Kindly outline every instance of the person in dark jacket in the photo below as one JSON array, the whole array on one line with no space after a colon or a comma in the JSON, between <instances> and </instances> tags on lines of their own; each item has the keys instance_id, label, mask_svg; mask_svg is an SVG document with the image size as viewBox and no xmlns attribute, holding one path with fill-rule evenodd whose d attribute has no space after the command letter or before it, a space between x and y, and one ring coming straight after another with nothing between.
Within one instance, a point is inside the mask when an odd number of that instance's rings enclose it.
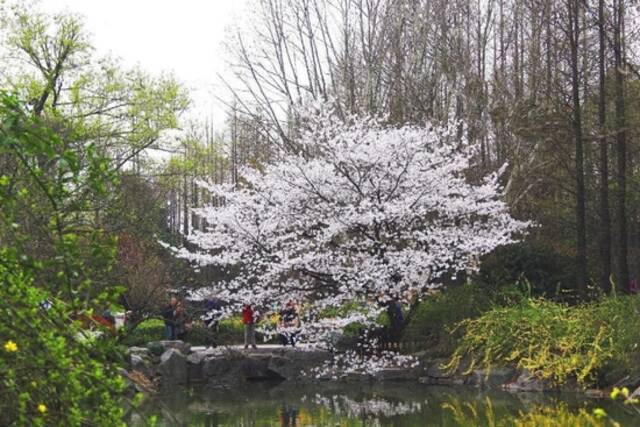
<instances>
[{"instance_id":1,"label":"person in dark jacket","mask_svg":"<svg viewBox=\"0 0 640 427\"><path fill-rule=\"evenodd\" d=\"M170 340L176 340L176 310L178 301L176 297L171 297L169 304L162 309L162 316L164 320L165 326L165 339Z\"/></svg>"},{"instance_id":2,"label":"person in dark jacket","mask_svg":"<svg viewBox=\"0 0 640 427\"><path fill-rule=\"evenodd\" d=\"M281 337L282 345L285 346L289 344L293 347L295 347L296 337L299 333L300 321L298 311L293 300L289 300L284 308L280 312L280 319Z\"/></svg>"}]
</instances>

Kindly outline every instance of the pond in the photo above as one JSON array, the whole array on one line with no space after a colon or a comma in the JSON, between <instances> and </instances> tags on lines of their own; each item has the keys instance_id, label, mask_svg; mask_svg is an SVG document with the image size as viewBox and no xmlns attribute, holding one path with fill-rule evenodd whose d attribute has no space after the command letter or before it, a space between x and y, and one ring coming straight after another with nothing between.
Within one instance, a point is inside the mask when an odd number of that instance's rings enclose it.
<instances>
[{"instance_id":1,"label":"pond","mask_svg":"<svg viewBox=\"0 0 640 427\"><path fill-rule=\"evenodd\" d=\"M600 400L588 400L583 396L574 394L510 393L499 391L483 391L465 387L443 387L422 385L415 383L386 383L326 383L297 385L289 383L274 384L266 383L250 383L239 389L178 388L155 397L129 416L129 424L135 426L147 425L148 417L155 417L158 426L189 426L198 427L231 426L392 426L396 427L431 426L489 425L486 412L493 413L492 420L511 419L538 406L557 407L564 405L570 410L602 408L622 426L638 425L640 419L635 409L618 403Z\"/></svg>"}]
</instances>

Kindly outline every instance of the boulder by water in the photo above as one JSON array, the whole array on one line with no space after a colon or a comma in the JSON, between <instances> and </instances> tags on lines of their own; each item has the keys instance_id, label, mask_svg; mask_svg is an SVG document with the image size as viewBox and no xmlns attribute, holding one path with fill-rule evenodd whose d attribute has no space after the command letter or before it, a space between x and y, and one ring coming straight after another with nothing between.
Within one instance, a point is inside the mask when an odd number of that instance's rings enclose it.
<instances>
[{"instance_id":1,"label":"boulder by water","mask_svg":"<svg viewBox=\"0 0 640 427\"><path fill-rule=\"evenodd\" d=\"M170 348L162 354L158 367L158 371L161 376L162 383L166 385L173 384L186 384L188 381L188 373L186 356L176 348Z\"/></svg>"}]
</instances>

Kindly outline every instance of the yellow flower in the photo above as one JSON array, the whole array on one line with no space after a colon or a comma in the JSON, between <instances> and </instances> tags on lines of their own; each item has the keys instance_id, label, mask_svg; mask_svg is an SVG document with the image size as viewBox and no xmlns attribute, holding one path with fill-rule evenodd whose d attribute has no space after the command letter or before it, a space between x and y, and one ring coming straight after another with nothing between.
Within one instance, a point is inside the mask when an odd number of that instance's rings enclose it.
<instances>
[{"instance_id":1,"label":"yellow flower","mask_svg":"<svg viewBox=\"0 0 640 427\"><path fill-rule=\"evenodd\" d=\"M6 342L4 346L5 351L10 352L14 352L18 351L18 347L16 343L11 340L10 340Z\"/></svg>"},{"instance_id":2,"label":"yellow flower","mask_svg":"<svg viewBox=\"0 0 640 427\"><path fill-rule=\"evenodd\" d=\"M629 389L627 387L623 387L620 391L625 398L628 398L629 396Z\"/></svg>"},{"instance_id":3,"label":"yellow flower","mask_svg":"<svg viewBox=\"0 0 640 427\"><path fill-rule=\"evenodd\" d=\"M616 388L618 387L613 387L615 388L611 391L610 396L612 400L616 400L620 393L620 389Z\"/></svg>"},{"instance_id":4,"label":"yellow flower","mask_svg":"<svg viewBox=\"0 0 640 427\"><path fill-rule=\"evenodd\" d=\"M607 414L606 413L602 408L596 408L593 410L593 414L597 417L595 418L601 418L606 417Z\"/></svg>"},{"instance_id":5,"label":"yellow flower","mask_svg":"<svg viewBox=\"0 0 640 427\"><path fill-rule=\"evenodd\" d=\"M39 412L43 414L47 412L47 408L45 404L40 403L37 408Z\"/></svg>"}]
</instances>

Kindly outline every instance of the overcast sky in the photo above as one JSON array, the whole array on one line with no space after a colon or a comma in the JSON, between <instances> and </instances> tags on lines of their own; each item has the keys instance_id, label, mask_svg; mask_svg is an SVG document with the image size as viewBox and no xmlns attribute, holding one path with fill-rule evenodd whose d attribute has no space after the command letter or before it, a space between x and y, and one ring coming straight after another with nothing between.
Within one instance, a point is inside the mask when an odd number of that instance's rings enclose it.
<instances>
[{"instance_id":1,"label":"overcast sky","mask_svg":"<svg viewBox=\"0 0 640 427\"><path fill-rule=\"evenodd\" d=\"M46 11L55 12L66 10L84 15L87 27L99 55L109 53L122 59L125 65L132 66L137 64L149 72L171 71L192 90L196 111L199 116L212 114L215 123L222 122L223 107L213 100L213 92L219 92L221 87L215 74L225 72L225 53L222 44L231 24L241 18L247 0L41 0L40 4Z\"/></svg>"}]
</instances>

